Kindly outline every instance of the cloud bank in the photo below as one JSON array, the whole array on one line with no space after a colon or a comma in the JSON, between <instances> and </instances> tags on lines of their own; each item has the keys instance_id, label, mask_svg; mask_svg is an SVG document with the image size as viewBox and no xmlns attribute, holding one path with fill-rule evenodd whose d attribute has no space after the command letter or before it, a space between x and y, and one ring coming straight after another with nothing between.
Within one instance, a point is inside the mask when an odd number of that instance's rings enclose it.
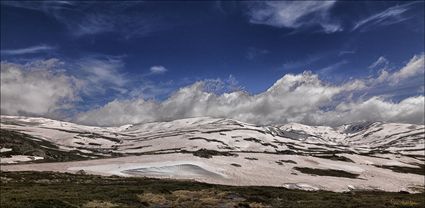
<instances>
[{"instance_id":1,"label":"cloud bank","mask_svg":"<svg viewBox=\"0 0 425 208\"><path fill-rule=\"evenodd\" d=\"M379 96L374 96L366 98L362 97L356 99L352 98L353 93L364 93L376 86L381 87L379 78L366 80L353 80L341 85L331 85L320 80L318 75L308 72L300 74L288 74L284 76L263 93L252 95L240 90L219 94L206 90L208 82L200 81L186 87L181 88L166 100L159 102L152 100L136 99L114 100L99 108L81 113L77 117L77 121L84 124L107 125L119 125L129 123L133 123L170 120L191 117L205 116L230 118L252 123L263 124L274 124L292 122L298 122L313 125L327 125L334 126L357 121L379 121L417 123L424 123L424 95L405 98L397 103ZM392 80L402 78L406 79L413 74L423 76L424 60L424 55L414 56L402 69L388 74L387 79Z\"/></svg>"},{"instance_id":2,"label":"cloud bank","mask_svg":"<svg viewBox=\"0 0 425 208\"><path fill-rule=\"evenodd\" d=\"M164 100L157 100L136 95L146 91L142 89L128 90L129 79L118 72L123 63L118 59L109 58L97 59L92 58L79 60L74 66L78 67L84 76L77 77L69 75L62 68L64 63L56 59L51 59L20 64L5 62L1 62L1 113L12 115L36 115L50 117L54 114L68 109L86 94L96 96L96 93L104 93L92 88L96 92L86 91L91 86L113 86L114 90L119 89L132 95L118 97L102 106L97 106L86 111L77 113L74 117L74 122L91 125L112 126L134 123L171 120L192 117L205 116L229 118L256 124L282 124L290 122L297 122L312 125L324 125L337 126L342 124L360 121L375 121L400 122L424 124L424 103L423 88L425 80L417 79L424 76L424 53L413 57L402 67L397 70L383 69L377 77L362 79L355 79L339 85L323 82L318 75L308 71L300 74L286 74L265 91L257 94L250 94L244 91L238 84L235 78L231 75L227 80L215 79L203 80L179 89ZM391 96L383 93L373 94L380 89L393 89L402 88L408 85L417 92L415 96L401 98L396 101L391 99L397 95Z\"/></svg>"}]
</instances>

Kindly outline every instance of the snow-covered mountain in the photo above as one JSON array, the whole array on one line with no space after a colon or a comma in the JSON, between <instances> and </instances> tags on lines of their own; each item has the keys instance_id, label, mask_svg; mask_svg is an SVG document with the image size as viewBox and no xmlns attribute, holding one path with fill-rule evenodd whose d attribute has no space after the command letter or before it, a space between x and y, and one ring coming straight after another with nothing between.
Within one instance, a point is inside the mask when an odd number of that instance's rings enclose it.
<instances>
[{"instance_id":1,"label":"snow-covered mountain","mask_svg":"<svg viewBox=\"0 0 425 208\"><path fill-rule=\"evenodd\" d=\"M2 165L1 170L52 170L74 172L79 170L99 174L131 176L137 175L155 177L168 177L180 179L193 179L207 182L234 185L266 185L313 190L320 189L339 191L354 189L379 189L391 191L416 191L424 187L425 147L424 141L425 131L424 125L418 125L394 123L367 122L345 125L336 128L321 126L309 126L295 123L269 126L258 126L233 120L204 117L183 119L166 122L156 122L115 127L94 127L42 118L1 116L1 163L38 163L34 164ZM73 161L58 163L39 163L39 162Z\"/></svg>"}]
</instances>

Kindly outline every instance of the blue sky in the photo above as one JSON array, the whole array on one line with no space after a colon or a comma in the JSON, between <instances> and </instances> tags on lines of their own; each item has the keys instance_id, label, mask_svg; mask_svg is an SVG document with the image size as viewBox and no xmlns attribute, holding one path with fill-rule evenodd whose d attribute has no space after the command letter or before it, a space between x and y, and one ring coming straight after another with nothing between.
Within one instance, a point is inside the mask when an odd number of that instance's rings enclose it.
<instances>
[{"instance_id":1,"label":"blue sky","mask_svg":"<svg viewBox=\"0 0 425 208\"><path fill-rule=\"evenodd\" d=\"M7 109L3 106L15 106L2 100L2 113L7 114L38 115L54 117L71 117L75 120L85 116L83 112L99 111L114 102L147 101L153 100L157 105L162 105L180 90L197 82L204 83L203 91L218 95L236 91L243 91L253 96L264 93L278 80L289 74L302 76L304 71L310 71L325 86L340 86L358 80L366 83L368 87L347 93L334 95L326 104L320 103L317 109L332 108L344 102L362 102L374 98L397 104L408 98L422 96L424 82L422 78L424 45L424 1L349 1L243 2L214 1L174 2L149 1L145 2L129 1L112 2L94 1L1 1L1 50L2 72L13 64L23 73L36 73L38 68L46 69L48 74L40 75L41 79L53 79L63 75L71 87L69 96L47 97L52 99L51 107L34 112L24 109ZM398 72L416 57L419 61L419 68L402 81L388 85L388 81L371 84L371 79L378 79L385 71L394 81ZM283 122L293 121L318 124L323 123L310 118L258 121L257 116L244 116L235 118L258 123ZM137 116L151 119L122 119L118 122L100 124L106 125L169 119L164 117L152 117L142 113ZM190 113L183 111L170 118L178 118L190 116L219 116L227 114L214 112ZM2 80L2 88L12 89L6 82ZM13 95L20 90L1 93ZM121 114L134 114L134 112L121 112ZM277 105L278 110L286 107ZM354 116L353 120L363 120ZM382 116L376 119L386 119ZM85 123L100 123L91 121Z\"/></svg>"}]
</instances>

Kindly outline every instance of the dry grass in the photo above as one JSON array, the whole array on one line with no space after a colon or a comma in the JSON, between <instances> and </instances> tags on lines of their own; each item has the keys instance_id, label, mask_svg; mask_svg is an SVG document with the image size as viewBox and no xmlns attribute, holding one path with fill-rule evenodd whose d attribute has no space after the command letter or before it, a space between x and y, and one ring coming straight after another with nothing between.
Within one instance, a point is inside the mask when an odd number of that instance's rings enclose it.
<instances>
[{"instance_id":1,"label":"dry grass","mask_svg":"<svg viewBox=\"0 0 425 208\"><path fill-rule=\"evenodd\" d=\"M173 201L173 206L178 206L189 205L189 204L195 207L213 207L222 202L225 203L225 199L226 193L224 192L218 193L214 191L210 190L193 191L185 190L179 190L172 192L170 199L171 198L174 202Z\"/></svg>"},{"instance_id":2,"label":"dry grass","mask_svg":"<svg viewBox=\"0 0 425 208\"><path fill-rule=\"evenodd\" d=\"M145 202L149 204L167 205L168 201L164 196L165 195L160 194L146 193L142 193L144 194L137 195L139 199L141 202Z\"/></svg>"},{"instance_id":3,"label":"dry grass","mask_svg":"<svg viewBox=\"0 0 425 208\"><path fill-rule=\"evenodd\" d=\"M92 200L94 201L90 201L83 205L84 208L112 208L119 207L119 205L111 203L111 202L104 201Z\"/></svg>"},{"instance_id":4,"label":"dry grass","mask_svg":"<svg viewBox=\"0 0 425 208\"><path fill-rule=\"evenodd\" d=\"M219 206L222 207L237 207L238 204L245 201L245 199L236 197L229 197L230 192L219 192L212 190L205 189L205 190L192 191L188 190L177 190L170 193L165 194L161 193L156 194L154 193L145 193L137 196L141 202L147 203L149 205L158 205L174 207L187 207L198 208L211 207L211 208ZM259 203L253 203L249 204L250 207L257 208L267 207Z\"/></svg>"},{"instance_id":5,"label":"dry grass","mask_svg":"<svg viewBox=\"0 0 425 208\"><path fill-rule=\"evenodd\" d=\"M267 208L271 206L267 206L261 203L255 202L251 202L253 203L249 203L249 207L252 208Z\"/></svg>"},{"instance_id":6,"label":"dry grass","mask_svg":"<svg viewBox=\"0 0 425 208\"><path fill-rule=\"evenodd\" d=\"M410 208L417 207L418 205L418 203L414 201L410 200L391 200L391 204L397 207L404 208Z\"/></svg>"}]
</instances>

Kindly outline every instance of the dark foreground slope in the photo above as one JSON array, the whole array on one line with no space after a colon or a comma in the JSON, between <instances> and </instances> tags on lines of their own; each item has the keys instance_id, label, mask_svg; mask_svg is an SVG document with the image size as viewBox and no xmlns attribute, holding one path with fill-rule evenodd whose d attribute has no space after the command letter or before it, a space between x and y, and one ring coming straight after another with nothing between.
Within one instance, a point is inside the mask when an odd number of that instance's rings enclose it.
<instances>
[{"instance_id":1,"label":"dark foreground slope","mask_svg":"<svg viewBox=\"0 0 425 208\"><path fill-rule=\"evenodd\" d=\"M238 187L214 185L188 181L165 180L140 178L105 177L81 174L80 175L48 172L1 172L1 195L0 207L100 207L104 208L113 207L324 207L328 208L337 207L371 207L375 208L386 207L425 207L424 193L416 194L381 192L358 192L340 193L321 191L311 192L269 187Z\"/></svg>"}]
</instances>

